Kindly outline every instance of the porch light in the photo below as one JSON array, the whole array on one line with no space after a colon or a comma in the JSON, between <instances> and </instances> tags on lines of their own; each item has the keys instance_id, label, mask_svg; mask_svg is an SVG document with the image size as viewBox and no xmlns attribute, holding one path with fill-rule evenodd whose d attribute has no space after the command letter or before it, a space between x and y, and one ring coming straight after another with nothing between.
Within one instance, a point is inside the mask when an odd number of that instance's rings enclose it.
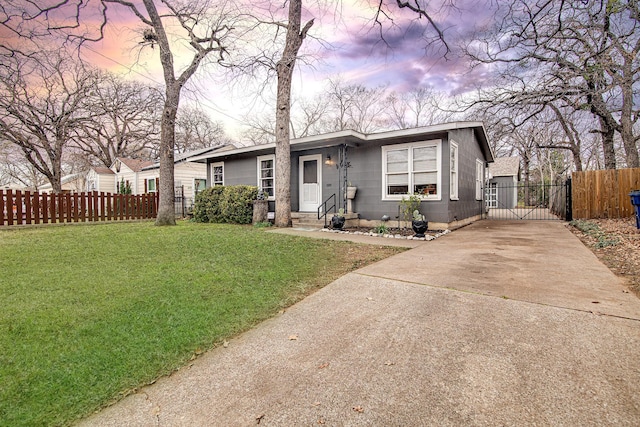
<instances>
[{"instance_id":1,"label":"porch light","mask_svg":"<svg viewBox=\"0 0 640 427\"><path fill-rule=\"evenodd\" d=\"M327 155L324 163L326 164L324 165L331 165L332 163L331 156L329 155Z\"/></svg>"}]
</instances>

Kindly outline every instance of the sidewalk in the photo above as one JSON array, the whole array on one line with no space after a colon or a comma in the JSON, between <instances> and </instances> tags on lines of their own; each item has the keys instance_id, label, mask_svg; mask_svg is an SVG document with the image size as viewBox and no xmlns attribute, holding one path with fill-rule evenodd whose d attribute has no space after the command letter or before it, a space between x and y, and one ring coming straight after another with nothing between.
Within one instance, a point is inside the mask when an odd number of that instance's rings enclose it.
<instances>
[{"instance_id":1,"label":"sidewalk","mask_svg":"<svg viewBox=\"0 0 640 427\"><path fill-rule=\"evenodd\" d=\"M251 426L328 425L333 426L458 425L640 425L640 300L625 292L619 280L559 222L500 222L482 221L340 278L271 320L231 341L228 348L217 348L178 371L81 423L99 426Z\"/></svg>"}]
</instances>

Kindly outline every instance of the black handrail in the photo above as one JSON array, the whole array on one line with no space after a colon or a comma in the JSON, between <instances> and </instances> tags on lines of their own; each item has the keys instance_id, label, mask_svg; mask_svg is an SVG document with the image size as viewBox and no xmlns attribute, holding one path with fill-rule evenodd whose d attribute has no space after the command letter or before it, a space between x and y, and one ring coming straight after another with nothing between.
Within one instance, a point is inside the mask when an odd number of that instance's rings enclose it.
<instances>
[{"instance_id":1,"label":"black handrail","mask_svg":"<svg viewBox=\"0 0 640 427\"><path fill-rule=\"evenodd\" d=\"M333 209L333 213L337 212L336 207L336 197L335 193L328 197L318 208L318 212L317 217L318 221L324 217L324 226L326 229L327 225L327 220L326 216L329 211L329 210ZM327 204L333 199L333 205L327 208ZM323 213L321 215L321 209Z\"/></svg>"}]
</instances>

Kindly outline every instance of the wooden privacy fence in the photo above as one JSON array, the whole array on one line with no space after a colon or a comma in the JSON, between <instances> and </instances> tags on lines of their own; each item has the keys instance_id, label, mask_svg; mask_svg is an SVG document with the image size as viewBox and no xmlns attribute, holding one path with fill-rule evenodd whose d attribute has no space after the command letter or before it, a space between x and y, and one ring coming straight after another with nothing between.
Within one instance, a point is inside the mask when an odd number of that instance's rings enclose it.
<instances>
[{"instance_id":1,"label":"wooden privacy fence","mask_svg":"<svg viewBox=\"0 0 640 427\"><path fill-rule=\"evenodd\" d=\"M158 193L150 193L139 195L114 194L101 192L43 194L25 191L0 190L0 226L80 222L92 222L155 218L157 214L158 202Z\"/></svg>"},{"instance_id":2,"label":"wooden privacy fence","mask_svg":"<svg viewBox=\"0 0 640 427\"><path fill-rule=\"evenodd\" d=\"M640 168L632 168L634 169L602 170L576 172L572 173L572 201L573 217L582 219L605 218L625 218L634 215L634 208L630 201L629 192L640 189Z\"/></svg>"}]
</instances>

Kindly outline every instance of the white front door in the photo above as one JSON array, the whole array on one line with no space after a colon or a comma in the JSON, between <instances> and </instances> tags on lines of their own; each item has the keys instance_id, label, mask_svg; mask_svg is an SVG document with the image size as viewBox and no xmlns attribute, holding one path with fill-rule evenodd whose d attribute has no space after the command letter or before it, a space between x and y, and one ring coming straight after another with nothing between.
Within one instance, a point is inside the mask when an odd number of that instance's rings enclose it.
<instances>
[{"instance_id":1,"label":"white front door","mask_svg":"<svg viewBox=\"0 0 640 427\"><path fill-rule=\"evenodd\" d=\"M322 157L319 153L318 155L302 156L299 159L299 179L300 183L299 206L299 211L304 212L313 212L317 210L321 203L321 185Z\"/></svg>"}]
</instances>

